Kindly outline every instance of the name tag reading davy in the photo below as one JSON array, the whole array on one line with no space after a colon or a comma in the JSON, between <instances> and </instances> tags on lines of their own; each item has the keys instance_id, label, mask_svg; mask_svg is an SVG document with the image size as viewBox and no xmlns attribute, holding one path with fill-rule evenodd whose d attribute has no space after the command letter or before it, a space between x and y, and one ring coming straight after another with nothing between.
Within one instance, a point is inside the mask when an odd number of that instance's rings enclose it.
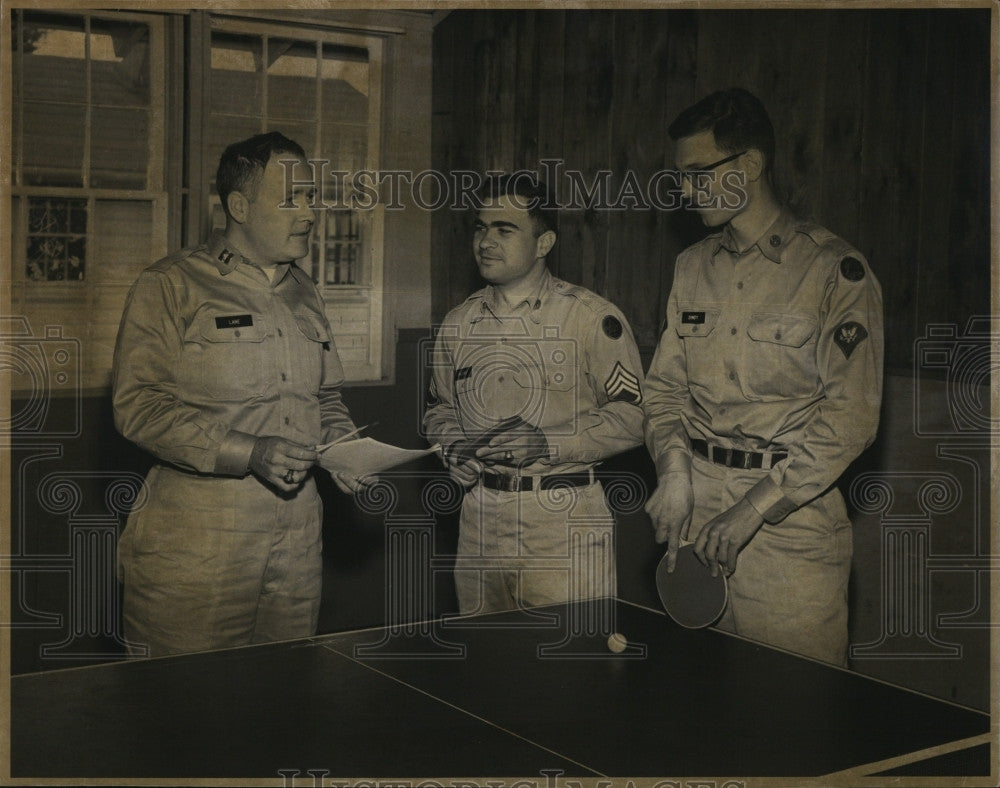
<instances>
[{"instance_id":1,"label":"name tag reading davy","mask_svg":"<svg viewBox=\"0 0 1000 788\"><path fill-rule=\"evenodd\" d=\"M244 327L248 327L253 325L252 315L248 314L243 315L223 316L214 318L217 329L227 329Z\"/></svg>"}]
</instances>

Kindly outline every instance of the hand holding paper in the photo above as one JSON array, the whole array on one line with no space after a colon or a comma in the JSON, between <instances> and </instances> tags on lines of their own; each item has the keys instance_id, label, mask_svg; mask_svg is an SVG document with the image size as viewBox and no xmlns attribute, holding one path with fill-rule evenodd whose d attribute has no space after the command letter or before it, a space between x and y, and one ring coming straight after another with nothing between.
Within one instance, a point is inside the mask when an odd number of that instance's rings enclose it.
<instances>
[{"instance_id":1,"label":"hand holding paper","mask_svg":"<svg viewBox=\"0 0 1000 788\"><path fill-rule=\"evenodd\" d=\"M438 451L439 447L435 446L422 450L414 450L404 449L377 441L369 437L358 439L346 440L317 447L319 453L318 464L333 473L356 479L377 473Z\"/></svg>"}]
</instances>

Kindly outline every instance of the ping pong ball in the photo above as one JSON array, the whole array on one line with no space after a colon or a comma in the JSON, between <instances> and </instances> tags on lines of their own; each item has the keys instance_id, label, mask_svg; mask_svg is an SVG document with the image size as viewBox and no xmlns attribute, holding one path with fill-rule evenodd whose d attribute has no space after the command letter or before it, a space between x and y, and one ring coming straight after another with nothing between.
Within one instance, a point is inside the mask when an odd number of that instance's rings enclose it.
<instances>
[{"instance_id":1,"label":"ping pong ball","mask_svg":"<svg viewBox=\"0 0 1000 788\"><path fill-rule=\"evenodd\" d=\"M608 648L615 654L624 652L627 646L627 641L625 637L619 633L615 632L609 637L607 643Z\"/></svg>"}]
</instances>

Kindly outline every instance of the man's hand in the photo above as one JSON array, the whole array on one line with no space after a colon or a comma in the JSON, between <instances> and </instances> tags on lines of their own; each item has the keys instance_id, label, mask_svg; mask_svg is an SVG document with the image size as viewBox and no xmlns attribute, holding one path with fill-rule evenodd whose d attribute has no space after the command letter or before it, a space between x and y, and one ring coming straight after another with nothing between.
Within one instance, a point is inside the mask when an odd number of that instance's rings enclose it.
<instances>
[{"instance_id":1,"label":"man's hand","mask_svg":"<svg viewBox=\"0 0 1000 788\"><path fill-rule=\"evenodd\" d=\"M448 464L449 475L464 488L468 489L477 483L482 472L482 465L474 460L469 461L457 464Z\"/></svg>"},{"instance_id":2,"label":"man's hand","mask_svg":"<svg viewBox=\"0 0 1000 788\"><path fill-rule=\"evenodd\" d=\"M708 522L702 529L695 542L694 552L702 562L711 567L713 576L717 576L720 566L729 575L735 571L739 551L752 539L763 523L763 518L746 499L742 499L731 508Z\"/></svg>"},{"instance_id":3,"label":"man's hand","mask_svg":"<svg viewBox=\"0 0 1000 788\"><path fill-rule=\"evenodd\" d=\"M653 523L657 543L667 542L668 572L672 572L675 566L682 533L685 526L690 522L694 504L694 497L689 472L673 472L660 477L657 487L645 505L645 510L649 515Z\"/></svg>"},{"instance_id":4,"label":"man's hand","mask_svg":"<svg viewBox=\"0 0 1000 788\"><path fill-rule=\"evenodd\" d=\"M361 492L374 483L375 478L367 476L363 477L353 477L338 471L329 470L330 476L340 490L347 495L354 495Z\"/></svg>"},{"instance_id":5,"label":"man's hand","mask_svg":"<svg viewBox=\"0 0 1000 788\"><path fill-rule=\"evenodd\" d=\"M451 477L466 490L476 484L483 470L482 463L475 459L475 446L471 441L461 440L449 446L446 450L442 452L442 456Z\"/></svg>"},{"instance_id":6,"label":"man's hand","mask_svg":"<svg viewBox=\"0 0 1000 788\"><path fill-rule=\"evenodd\" d=\"M543 432L535 426L522 421L517 427L494 436L487 445L478 449L475 454L478 459L488 465L497 464L514 467L527 465L539 459L548 458L550 453L548 442Z\"/></svg>"},{"instance_id":7,"label":"man's hand","mask_svg":"<svg viewBox=\"0 0 1000 788\"><path fill-rule=\"evenodd\" d=\"M286 492L294 491L300 487L317 458L317 454L312 447L301 444L276 436L263 436L256 440L249 462L249 468L257 477L279 489Z\"/></svg>"}]
</instances>

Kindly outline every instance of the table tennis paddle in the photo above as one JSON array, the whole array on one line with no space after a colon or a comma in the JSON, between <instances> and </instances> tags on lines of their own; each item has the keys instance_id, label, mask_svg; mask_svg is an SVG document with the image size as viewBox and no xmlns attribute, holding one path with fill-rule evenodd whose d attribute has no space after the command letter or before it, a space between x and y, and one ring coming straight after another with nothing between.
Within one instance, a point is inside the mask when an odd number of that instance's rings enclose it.
<instances>
[{"instance_id":1,"label":"table tennis paddle","mask_svg":"<svg viewBox=\"0 0 1000 788\"><path fill-rule=\"evenodd\" d=\"M726 607L728 592L726 576L721 567L717 576L713 577L710 568L702 564L694 553L693 544L687 544L678 550L674 572L668 572L668 555L664 555L656 568L656 587L665 610L676 623L687 628L703 628L711 625L719 619Z\"/></svg>"}]
</instances>

